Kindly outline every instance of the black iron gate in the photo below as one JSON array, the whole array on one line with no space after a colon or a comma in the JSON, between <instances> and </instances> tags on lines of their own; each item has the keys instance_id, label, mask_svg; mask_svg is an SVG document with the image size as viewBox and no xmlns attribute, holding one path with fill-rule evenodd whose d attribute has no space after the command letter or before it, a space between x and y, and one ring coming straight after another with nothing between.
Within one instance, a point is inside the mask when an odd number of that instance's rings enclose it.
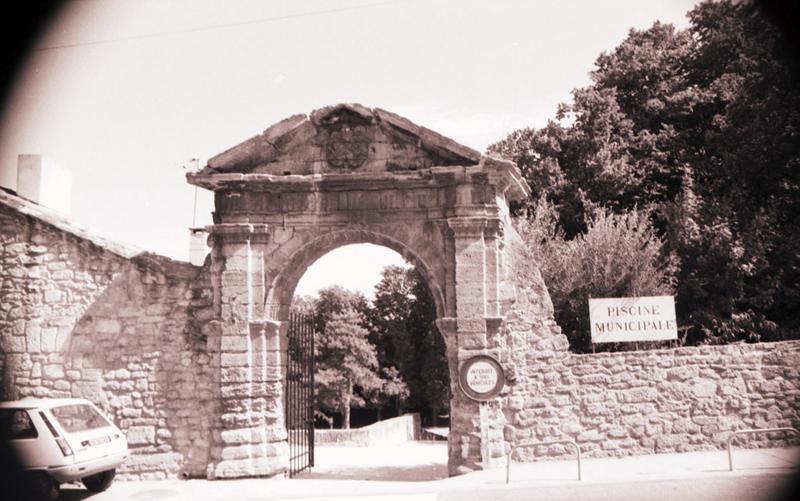
<instances>
[{"instance_id":1,"label":"black iron gate","mask_svg":"<svg viewBox=\"0 0 800 501\"><path fill-rule=\"evenodd\" d=\"M285 413L290 457L289 464L289 477L314 466L314 326L313 316L294 313L290 317L288 332L288 352L285 403Z\"/></svg>"}]
</instances>

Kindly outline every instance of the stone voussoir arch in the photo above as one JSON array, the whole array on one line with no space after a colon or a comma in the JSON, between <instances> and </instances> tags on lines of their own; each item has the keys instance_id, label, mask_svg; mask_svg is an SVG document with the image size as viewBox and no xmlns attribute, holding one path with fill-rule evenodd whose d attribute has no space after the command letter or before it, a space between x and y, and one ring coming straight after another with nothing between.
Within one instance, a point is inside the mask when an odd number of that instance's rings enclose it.
<instances>
[{"instance_id":1,"label":"stone voussoir arch","mask_svg":"<svg viewBox=\"0 0 800 501\"><path fill-rule=\"evenodd\" d=\"M545 289L539 277L533 283L517 284L513 268L513 232L507 203L526 198L531 192L514 163L482 154L393 113L356 104L339 104L285 119L248 140L210 159L201 170L187 174L188 182L215 192L214 224L207 228L212 249L210 270L218 325L208 342L219 351L219 399L208 469L208 478L234 478L285 474L289 462L283 403L286 356L286 322L295 285L310 264L330 250L351 243L372 243L392 248L418 266L435 298L438 328L445 339L452 391L448 465L451 475L500 464L509 443L517 439L505 424L520 412L511 407L512 396L527 387L525 370L501 385L503 391L478 402L455 386L462 363L477 355L494 357L511 375L526 359L526 352L540 339L558 335ZM533 318L524 310L535 304Z\"/></svg>"},{"instance_id":2,"label":"stone voussoir arch","mask_svg":"<svg viewBox=\"0 0 800 501\"><path fill-rule=\"evenodd\" d=\"M267 296L267 312L272 319L282 321L288 319L292 299L298 282L310 265L329 252L345 245L367 243L382 246L396 251L414 266L420 272L434 299L437 318L448 316L444 287L442 286L444 269L435 270L429 263L435 262L437 251L433 242L424 239L413 241L403 234L400 238L389 236L386 228L342 228L330 230L326 229L322 232L311 230L312 238L306 242L292 254L277 264L277 274L271 283Z\"/></svg>"}]
</instances>

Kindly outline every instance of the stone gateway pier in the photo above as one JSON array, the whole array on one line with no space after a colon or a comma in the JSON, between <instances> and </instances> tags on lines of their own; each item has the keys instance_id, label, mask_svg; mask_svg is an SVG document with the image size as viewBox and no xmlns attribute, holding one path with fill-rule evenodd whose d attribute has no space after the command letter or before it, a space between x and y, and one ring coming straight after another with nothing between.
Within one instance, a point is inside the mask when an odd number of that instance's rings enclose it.
<instances>
[{"instance_id":1,"label":"stone gateway pier","mask_svg":"<svg viewBox=\"0 0 800 501\"><path fill-rule=\"evenodd\" d=\"M278 473L287 462L281 403L286 361L286 329L295 286L310 264L329 251L346 244L369 243L390 247L415 265L425 279L435 301L438 328L446 343L452 390L449 464L452 473L481 468L505 456L501 400L478 402L465 396L457 387L459 363L476 354L490 354L505 365L513 365L511 353L528 351L533 337L553 339L558 347L567 344L554 325L543 283L519 289L511 275L513 236L507 202L527 197L530 191L514 164L483 155L387 111L343 104L288 118L214 158L201 171L187 175L189 182L215 192L214 225L209 228L212 247L210 275L219 308L220 381L221 405L211 470L214 477L232 477ZM523 332L511 332L512 325L503 321L523 293L526 303L538 305Z\"/></svg>"},{"instance_id":2,"label":"stone gateway pier","mask_svg":"<svg viewBox=\"0 0 800 501\"><path fill-rule=\"evenodd\" d=\"M511 225L508 203L530 196L529 188L514 163L484 155L392 113L355 104L340 104L286 119L209 160L203 168L187 175L188 182L215 192L214 224L208 228L211 254L200 267L123 247L81 230L44 207L0 190L0 366L3 398L75 396L89 398L107 412L126 433L133 454L119 472L125 478L228 478L285 476L290 462L285 412L290 307L297 282L313 262L337 246L368 242L394 249L418 268L434 298L438 329L445 342L452 391L448 466L451 475L502 465L512 445L574 439L586 456L614 456L723 448L732 429L771 426L798 426L800 403L800 342L702 347L574 356L555 321L546 286ZM514 460L526 461L570 455L560 444L516 448ZM775 444L777 439L763 436L759 445Z\"/></svg>"}]
</instances>

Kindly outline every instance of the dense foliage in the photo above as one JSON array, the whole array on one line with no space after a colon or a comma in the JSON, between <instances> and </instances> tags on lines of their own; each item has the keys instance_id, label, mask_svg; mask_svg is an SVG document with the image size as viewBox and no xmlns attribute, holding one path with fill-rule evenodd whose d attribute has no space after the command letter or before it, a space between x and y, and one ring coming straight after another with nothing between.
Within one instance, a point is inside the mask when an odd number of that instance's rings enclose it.
<instances>
[{"instance_id":1,"label":"dense foliage","mask_svg":"<svg viewBox=\"0 0 800 501\"><path fill-rule=\"evenodd\" d=\"M592 351L588 313L588 299L594 297L631 297L672 294L675 267L672 261L663 257L663 241L655 234L647 212L636 209L618 215L604 208L597 209L587 222L587 231L567 240L558 222L558 214L553 204L541 199L527 218L518 218L516 227L525 244L524 262L536 262L546 284L554 306L555 319L565 332L569 333L570 346L573 351L583 352ZM522 271L521 279L531 280ZM620 347L616 345L602 348L613 349ZM523 266L523 271L536 268Z\"/></svg>"},{"instance_id":2,"label":"dense foliage","mask_svg":"<svg viewBox=\"0 0 800 501\"><path fill-rule=\"evenodd\" d=\"M382 280L375 286L375 297L367 317L372 340L378 350L378 356L381 367L396 367L399 377L408 385L409 393L407 397L395 400L397 412L410 411L419 412L426 421L435 423L439 415L447 413L449 408L449 376L444 341L434 323L436 318L434 303L427 285L416 270L393 266L384 267Z\"/></svg>"},{"instance_id":3,"label":"dense foliage","mask_svg":"<svg viewBox=\"0 0 800 501\"><path fill-rule=\"evenodd\" d=\"M449 408L449 376L443 340L436 327L434 304L426 285L415 270L390 265L384 269L382 280L376 285L374 301L370 302L363 295L336 286L320 290L317 298L295 298L293 310L314 316L315 334L316 386L317 416L332 425L335 415L342 416L342 426L349 429L351 408L370 408L376 411L377 417L398 415L403 412L420 412L425 422L435 423L438 416L447 413Z\"/></svg>"},{"instance_id":4,"label":"dense foliage","mask_svg":"<svg viewBox=\"0 0 800 501\"><path fill-rule=\"evenodd\" d=\"M352 407L364 407L371 396L387 392L391 395L407 395L406 387L391 378L381 378L375 347L368 340L368 331L360 325L360 318L353 309L348 308L340 313L334 313L328 318L323 331L315 331L315 347L316 367L315 388L317 405L321 408L340 413L343 417L343 428L350 429L350 415Z\"/></svg>"},{"instance_id":5,"label":"dense foliage","mask_svg":"<svg viewBox=\"0 0 800 501\"><path fill-rule=\"evenodd\" d=\"M554 119L542 128L518 130L490 147L490 152L515 160L533 189L532 198L513 209L518 215L535 219L538 199L554 204L563 241L552 245L572 245L599 256L607 242L590 243L600 221L611 222L603 238L608 238L614 225L646 215L664 245L656 258L653 246L642 246L640 259L660 272L660 287L674 287L679 324L689 343L796 338L800 329L800 117L800 71L783 34L752 3L727 1L703 3L689 13L691 26L682 32L660 22L643 31L633 30L613 52L601 54L592 73L593 85L573 91L572 103L561 105ZM587 335L580 322L564 320L585 315L584 295L622 290L613 284L601 291L558 285L554 274L548 285L566 296L556 299L557 316L575 346ZM582 275L574 268L586 263L576 250L573 264L567 265L558 253L538 255L539 261L555 258L563 261L541 263L544 270L563 270L568 281Z\"/></svg>"}]
</instances>

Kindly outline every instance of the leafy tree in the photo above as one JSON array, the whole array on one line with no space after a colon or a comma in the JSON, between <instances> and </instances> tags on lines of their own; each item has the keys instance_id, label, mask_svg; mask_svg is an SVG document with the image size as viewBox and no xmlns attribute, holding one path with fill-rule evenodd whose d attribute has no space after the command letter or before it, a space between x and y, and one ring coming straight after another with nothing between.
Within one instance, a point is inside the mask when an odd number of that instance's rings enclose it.
<instances>
[{"instance_id":1,"label":"leafy tree","mask_svg":"<svg viewBox=\"0 0 800 501\"><path fill-rule=\"evenodd\" d=\"M384 370L395 371L408 387L408 393L394 400L399 414L402 410L412 410L431 415L433 421L444 410L449 408L449 375L443 340L435 325L435 309L433 299L423 279L416 270L395 266L384 267L382 280L375 287L375 298L368 314L372 341L377 348L379 363Z\"/></svg>"},{"instance_id":2,"label":"leafy tree","mask_svg":"<svg viewBox=\"0 0 800 501\"><path fill-rule=\"evenodd\" d=\"M709 312L735 331L742 332L736 324L740 313L754 312L754 316L778 323L784 332L777 336L796 335L800 322L798 298L800 294L800 242L788 236L797 234L800 227L800 141L797 130L800 125L800 72L783 35L752 5L723 2L719 4L703 4L691 13L692 29L698 47L690 79L704 90L704 102L713 113L704 132L706 155L697 162L697 179L706 202L710 230L721 220L726 221L731 243L726 261L731 289L739 295L729 308Z\"/></svg>"},{"instance_id":3,"label":"leafy tree","mask_svg":"<svg viewBox=\"0 0 800 501\"><path fill-rule=\"evenodd\" d=\"M317 395L320 411L317 415L332 424L331 414L342 414L348 427L350 408L376 408L379 418L386 411L418 411L435 422L437 417L448 410L450 396L448 363L446 359L444 341L435 324L435 306L428 287L416 270L395 266L384 268L382 280L376 285L375 299L371 303L361 294L335 286L320 290L317 299L296 297L292 309L314 315L317 370Z\"/></svg>"},{"instance_id":4,"label":"leafy tree","mask_svg":"<svg viewBox=\"0 0 800 501\"><path fill-rule=\"evenodd\" d=\"M313 300L313 307L315 318L315 329L320 332L324 332L327 324L335 315L340 314L350 309L360 314L362 319L368 307L368 301L362 293L345 289L337 285L319 289L317 298ZM359 325L363 325L362 320Z\"/></svg>"},{"instance_id":5,"label":"leafy tree","mask_svg":"<svg viewBox=\"0 0 800 501\"><path fill-rule=\"evenodd\" d=\"M409 332L417 339L417 356L419 360L419 371L422 381L419 400L422 404L420 411L423 415L429 410L431 417L431 424L436 427L440 415L449 414L450 398L450 384L449 369L444 340L435 324L436 315L434 302L428 287L418 272L414 271L412 275L414 282L411 295L413 299L407 323Z\"/></svg>"},{"instance_id":6,"label":"leafy tree","mask_svg":"<svg viewBox=\"0 0 800 501\"><path fill-rule=\"evenodd\" d=\"M606 209L598 209L588 222L587 232L571 240L565 239L553 205L542 200L534 209L530 217L516 219L516 227L526 245L526 254L522 262L531 264L538 263L542 277L547 285L554 307L556 320L569 340L573 351L584 352L592 350L588 314L588 299L594 297L621 297L671 294L674 263L662 254L662 242L655 234L646 212L635 209L625 214L615 214Z\"/></svg>"},{"instance_id":7,"label":"leafy tree","mask_svg":"<svg viewBox=\"0 0 800 501\"><path fill-rule=\"evenodd\" d=\"M392 366L379 367L379 371L381 378L381 385L364 392L367 406L377 411L377 420L381 421L385 409L391 409L396 407L398 401L403 401L409 397L409 389L407 385L396 368Z\"/></svg>"},{"instance_id":8,"label":"leafy tree","mask_svg":"<svg viewBox=\"0 0 800 501\"><path fill-rule=\"evenodd\" d=\"M319 408L315 414L333 426L333 414L341 414L344 419L344 426L350 428L350 409L368 406L378 406L387 401L406 398L409 392L398 372L391 367L378 366L375 346L370 342L364 316L370 305L362 293L347 290L339 286L332 286L320 290L317 298L297 297L293 300L292 310L313 316L315 333L316 386L315 390Z\"/></svg>"},{"instance_id":9,"label":"leafy tree","mask_svg":"<svg viewBox=\"0 0 800 501\"><path fill-rule=\"evenodd\" d=\"M599 207L624 215L636 207L648 213L659 236L665 239L664 255L675 255L677 266L676 296L680 325L690 328L694 343L798 337L800 328L800 240L791 238L800 228L800 70L784 35L750 2L703 2L688 14L692 25L683 32L657 22L648 30L633 30L617 48L598 57L590 86L573 91L573 102L560 106L555 118L542 128L517 131L490 147L490 151L515 160L535 192L530 200L512 209L518 214L533 214L540 198L553 203L566 239L576 238L586 233Z\"/></svg>"},{"instance_id":10,"label":"leafy tree","mask_svg":"<svg viewBox=\"0 0 800 501\"><path fill-rule=\"evenodd\" d=\"M368 331L359 325L359 316L354 310L348 309L340 313L333 314L328 320L324 332L315 332L315 344L317 369L315 383L317 402L320 407L343 415L343 427L350 429L350 415L352 407L362 407L367 403L358 389L368 392L384 389L384 385L377 372L378 366L374 347L368 342Z\"/></svg>"},{"instance_id":11,"label":"leafy tree","mask_svg":"<svg viewBox=\"0 0 800 501\"><path fill-rule=\"evenodd\" d=\"M412 302L412 280L407 270L399 266L387 266L383 270L381 279L375 287L375 297L367 315L371 332L371 339L377 348L379 360L382 367L388 367L396 365L404 365L412 358L414 350L406 330L406 322L410 313Z\"/></svg>"},{"instance_id":12,"label":"leafy tree","mask_svg":"<svg viewBox=\"0 0 800 501\"><path fill-rule=\"evenodd\" d=\"M315 311L315 298L309 296L303 295L305 296L294 296L291 306L291 312L306 315L314 315Z\"/></svg>"}]
</instances>

